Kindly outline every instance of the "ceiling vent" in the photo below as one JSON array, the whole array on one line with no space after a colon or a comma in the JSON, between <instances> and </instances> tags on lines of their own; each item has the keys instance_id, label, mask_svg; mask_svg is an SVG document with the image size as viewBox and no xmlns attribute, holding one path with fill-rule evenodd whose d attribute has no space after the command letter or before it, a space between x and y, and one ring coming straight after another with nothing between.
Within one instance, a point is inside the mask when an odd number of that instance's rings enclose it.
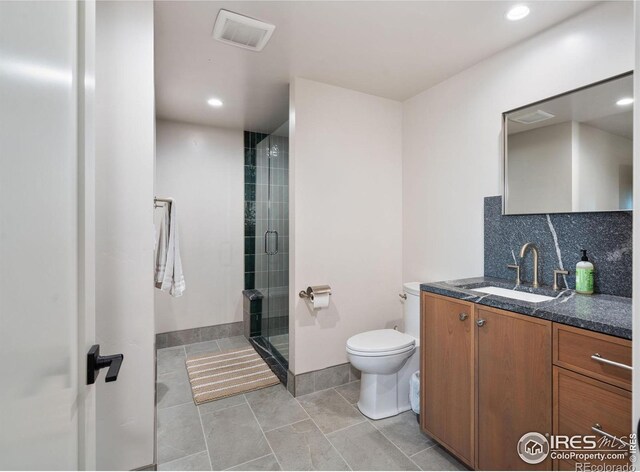
<instances>
[{"instance_id":1,"label":"ceiling vent","mask_svg":"<svg viewBox=\"0 0 640 472\"><path fill-rule=\"evenodd\" d=\"M266 45L275 29L275 26L249 17L232 12L227 10L221 9L218 14L213 31L213 38L228 44L255 51L261 51Z\"/></svg>"},{"instance_id":2,"label":"ceiling vent","mask_svg":"<svg viewBox=\"0 0 640 472\"><path fill-rule=\"evenodd\" d=\"M516 122L527 125L536 123L550 119L555 117L555 115L546 112L541 110L537 110L537 111L518 116L510 119Z\"/></svg>"}]
</instances>

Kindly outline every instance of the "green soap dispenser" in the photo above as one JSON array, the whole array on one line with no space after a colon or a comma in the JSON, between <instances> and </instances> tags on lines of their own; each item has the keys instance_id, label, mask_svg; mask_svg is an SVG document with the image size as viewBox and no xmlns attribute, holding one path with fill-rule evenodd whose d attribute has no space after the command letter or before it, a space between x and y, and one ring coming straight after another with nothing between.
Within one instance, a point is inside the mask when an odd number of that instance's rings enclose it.
<instances>
[{"instance_id":1,"label":"green soap dispenser","mask_svg":"<svg viewBox=\"0 0 640 472\"><path fill-rule=\"evenodd\" d=\"M593 294L594 290L594 265L589 260L587 256L587 250L581 250L582 254L581 261L576 264L576 292L582 294Z\"/></svg>"}]
</instances>

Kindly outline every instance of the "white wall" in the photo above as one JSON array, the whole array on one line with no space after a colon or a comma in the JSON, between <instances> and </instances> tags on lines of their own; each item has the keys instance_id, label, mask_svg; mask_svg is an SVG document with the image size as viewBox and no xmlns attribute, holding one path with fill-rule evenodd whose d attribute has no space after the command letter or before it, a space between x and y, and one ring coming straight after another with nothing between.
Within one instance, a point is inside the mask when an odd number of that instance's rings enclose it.
<instances>
[{"instance_id":1,"label":"white wall","mask_svg":"<svg viewBox=\"0 0 640 472\"><path fill-rule=\"evenodd\" d=\"M574 18L560 24L527 41L487 59L414 97L404 103L403 126L403 272L405 280L431 281L481 275L483 271L483 197L501 194L501 116L502 112L633 69L634 37L632 3L602 3Z\"/></svg>"},{"instance_id":2,"label":"white wall","mask_svg":"<svg viewBox=\"0 0 640 472\"><path fill-rule=\"evenodd\" d=\"M542 208L554 208L555 212L572 211L572 131L573 125L570 121L509 135L508 140L508 172L509 195L507 211L514 213L537 213Z\"/></svg>"},{"instance_id":3,"label":"white wall","mask_svg":"<svg viewBox=\"0 0 640 472\"><path fill-rule=\"evenodd\" d=\"M182 297L176 298L155 289L156 333L242 321L243 259L243 215L244 175L243 132L239 130L225 130L204 126L159 120L156 131L156 196L175 198L178 219L181 254L187 289ZM163 210L157 209L156 221L161 217Z\"/></svg>"},{"instance_id":4,"label":"white wall","mask_svg":"<svg viewBox=\"0 0 640 472\"><path fill-rule=\"evenodd\" d=\"M398 295L402 288L401 266L402 248L401 140L402 110L401 103L296 77L291 87L290 184L290 225L292 238L290 249L290 327L293 352L291 370L298 374L346 362L345 344L349 337L362 331L400 325L402 313ZM333 292L329 308L314 313L297 294L308 285L330 284Z\"/></svg>"},{"instance_id":5,"label":"white wall","mask_svg":"<svg viewBox=\"0 0 640 472\"><path fill-rule=\"evenodd\" d=\"M155 362L154 347L155 339L153 285L153 184L155 112L154 107L153 2L97 2L96 19L96 335L102 354L124 353L124 359L118 381L105 384L103 371L97 382L97 468L104 470L129 470L149 465L154 462Z\"/></svg>"}]
</instances>

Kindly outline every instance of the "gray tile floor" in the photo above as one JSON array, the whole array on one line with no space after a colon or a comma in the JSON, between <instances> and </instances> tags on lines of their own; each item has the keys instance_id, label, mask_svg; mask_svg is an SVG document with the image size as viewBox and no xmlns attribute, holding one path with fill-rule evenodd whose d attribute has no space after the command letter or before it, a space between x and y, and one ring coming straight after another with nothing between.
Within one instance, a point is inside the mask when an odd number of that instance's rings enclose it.
<instances>
[{"instance_id":1,"label":"gray tile floor","mask_svg":"<svg viewBox=\"0 0 640 472\"><path fill-rule=\"evenodd\" d=\"M363 416L355 406L359 393L359 381L295 398L281 385L194 406L184 363L188 355L224 350L249 344L243 336L157 350L157 411L158 417L157 446L158 470L467 470L464 466L420 431L413 412L406 412L395 417L372 421Z\"/></svg>"}]
</instances>

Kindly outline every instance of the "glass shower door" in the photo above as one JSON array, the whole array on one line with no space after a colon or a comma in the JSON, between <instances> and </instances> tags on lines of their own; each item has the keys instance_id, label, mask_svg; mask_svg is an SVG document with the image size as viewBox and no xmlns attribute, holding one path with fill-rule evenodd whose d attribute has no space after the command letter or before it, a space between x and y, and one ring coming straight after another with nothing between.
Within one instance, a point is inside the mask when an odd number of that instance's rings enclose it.
<instances>
[{"instance_id":1,"label":"glass shower door","mask_svg":"<svg viewBox=\"0 0 640 472\"><path fill-rule=\"evenodd\" d=\"M277 131L271 135L265 136L256 145L256 234L260 239L256 238L256 273L255 286L263 294L260 338L265 346L285 367L289 360L288 313L288 287L289 283L288 268L288 179L288 121L278 129L286 131L281 133Z\"/></svg>"},{"instance_id":2,"label":"glass shower door","mask_svg":"<svg viewBox=\"0 0 640 472\"><path fill-rule=\"evenodd\" d=\"M289 359L289 333L288 295L289 291L288 276L288 143L288 137L277 131L269 137L269 219L270 250L268 256L268 330L267 337L273 349L275 356L280 356L287 364ZM288 122L279 128L288 131Z\"/></svg>"}]
</instances>

